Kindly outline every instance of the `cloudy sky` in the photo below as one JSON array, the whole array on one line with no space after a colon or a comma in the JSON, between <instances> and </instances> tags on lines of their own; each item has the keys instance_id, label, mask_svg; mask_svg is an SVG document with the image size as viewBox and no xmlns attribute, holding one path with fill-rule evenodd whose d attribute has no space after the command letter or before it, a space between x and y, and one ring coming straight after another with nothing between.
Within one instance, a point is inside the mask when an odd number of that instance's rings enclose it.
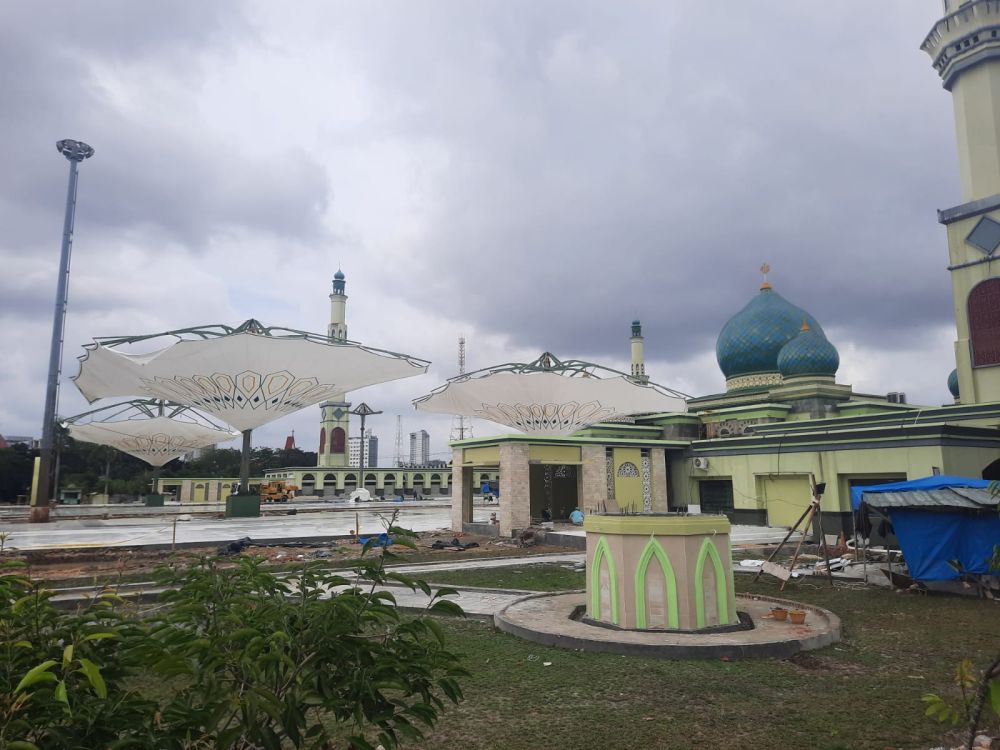
<instances>
[{"instance_id":1,"label":"cloudy sky","mask_svg":"<svg viewBox=\"0 0 1000 750\"><path fill-rule=\"evenodd\" d=\"M756 293L765 260L775 289L816 316L842 355L839 379L864 392L907 391L912 402L944 403L954 335L945 236L934 210L960 203L950 99L918 46L941 11L936 0L763 0L759 2L436 1L284 3L192 0L158 4L105 0L40 4L26 1L6 3L0 42L0 433L39 435L68 165L53 146L61 138L85 139L97 152L81 169L60 414L72 415L88 407L71 382L83 344L98 336L140 333L254 317L271 324L325 332L331 276L340 265L348 276L350 338L433 360L429 375L354 393L386 413L373 421L384 461L391 460L396 413L407 431L428 428L435 453L444 451L451 420L415 413L408 402L456 373L456 339L466 335L470 368L537 356L542 350L627 367L629 321L643 319L649 373L658 381L698 396L724 388L713 349L722 324ZM258 429L254 444L276 445L293 429L300 448L317 448L318 406Z\"/></svg>"}]
</instances>

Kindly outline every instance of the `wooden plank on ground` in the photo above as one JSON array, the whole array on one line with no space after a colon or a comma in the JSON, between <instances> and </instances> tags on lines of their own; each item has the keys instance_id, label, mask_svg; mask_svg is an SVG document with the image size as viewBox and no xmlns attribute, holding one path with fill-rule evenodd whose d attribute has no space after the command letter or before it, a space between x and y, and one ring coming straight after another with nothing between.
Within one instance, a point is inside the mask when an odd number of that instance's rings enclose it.
<instances>
[{"instance_id":1,"label":"wooden plank on ground","mask_svg":"<svg viewBox=\"0 0 1000 750\"><path fill-rule=\"evenodd\" d=\"M778 578L783 581L788 581L792 575L791 571L775 563L769 562L764 562L762 566L763 571Z\"/></svg>"}]
</instances>

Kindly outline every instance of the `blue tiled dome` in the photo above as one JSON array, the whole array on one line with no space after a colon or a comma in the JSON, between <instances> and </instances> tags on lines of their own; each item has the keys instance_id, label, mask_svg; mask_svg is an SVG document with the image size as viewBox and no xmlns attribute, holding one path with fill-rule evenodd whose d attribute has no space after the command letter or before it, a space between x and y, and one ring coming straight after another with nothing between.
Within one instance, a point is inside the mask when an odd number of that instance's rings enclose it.
<instances>
[{"instance_id":1,"label":"blue tiled dome","mask_svg":"<svg viewBox=\"0 0 1000 750\"><path fill-rule=\"evenodd\" d=\"M783 378L802 376L834 376L839 366L839 355L835 347L827 340L823 334L811 329L808 323L803 323L800 332L780 350L777 360L778 369Z\"/></svg>"},{"instance_id":2,"label":"blue tiled dome","mask_svg":"<svg viewBox=\"0 0 1000 750\"><path fill-rule=\"evenodd\" d=\"M345 280L345 276L342 270L337 269L339 270L334 274L334 279L337 280Z\"/></svg>"},{"instance_id":3,"label":"blue tiled dome","mask_svg":"<svg viewBox=\"0 0 1000 750\"><path fill-rule=\"evenodd\" d=\"M822 329L811 315L790 303L765 283L759 294L725 324L717 340L717 360L722 371L727 378L759 373L778 373L778 352L797 335L804 320L814 332L823 337Z\"/></svg>"},{"instance_id":4,"label":"blue tiled dome","mask_svg":"<svg viewBox=\"0 0 1000 750\"><path fill-rule=\"evenodd\" d=\"M957 369L953 369L949 375L947 381L947 386L953 397L956 399L960 399L960 390Z\"/></svg>"}]
</instances>

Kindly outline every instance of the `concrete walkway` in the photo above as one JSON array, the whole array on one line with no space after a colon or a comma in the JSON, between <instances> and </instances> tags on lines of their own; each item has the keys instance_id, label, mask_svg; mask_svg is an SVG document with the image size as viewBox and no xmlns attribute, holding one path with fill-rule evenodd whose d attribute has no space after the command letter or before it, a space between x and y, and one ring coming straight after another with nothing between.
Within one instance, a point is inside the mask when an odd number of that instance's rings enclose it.
<instances>
[{"instance_id":1,"label":"concrete walkway","mask_svg":"<svg viewBox=\"0 0 1000 750\"><path fill-rule=\"evenodd\" d=\"M387 504L382 507L366 504L345 509L291 516L287 515L224 519L201 516L185 521L161 517L154 520L135 518L65 520L41 524L12 523L0 526L0 530L8 533L6 548L20 550L168 546L174 541L180 545L220 544L246 537L259 541L323 541L348 537L356 527L364 534L376 534L384 531L384 522L395 510L399 510L398 525L416 531L433 531L450 527L450 509L446 507L416 507L412 505ZM485 522L490 510L476 508L477 518Z\"/></svg>"}]
</instances>

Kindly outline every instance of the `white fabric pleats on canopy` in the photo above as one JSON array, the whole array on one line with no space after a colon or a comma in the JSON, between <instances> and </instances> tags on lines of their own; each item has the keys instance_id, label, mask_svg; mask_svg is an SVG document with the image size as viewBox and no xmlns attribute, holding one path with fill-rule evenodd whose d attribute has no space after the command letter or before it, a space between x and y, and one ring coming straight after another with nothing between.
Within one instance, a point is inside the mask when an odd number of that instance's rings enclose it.
<instances>
[{"instance_id":1,"label":"white fabric pleats on canopy","mask_svg":"<svg viewBox=\"0 0 1000 750\"><path fill-rule=\"evenodd\" d=\"M162 416L142 418L80 424L70 423L67 427L71 437L76 440L110 446L140 459L155 467L159 467L193 450L235 439L239 436L237 432L210 428L203 425Z\"/></svg>"},{"instance_id":2,"label":"white fabric pleats on canopy","mask_svg":"<svg viewBox=\"0 0 1000 750\"><path fill-rule=\"evenodd\" d=\"M523 372L500 371L483 375L453 378L444 386L414 402L416 409L424 411L481 418L528 433L555 436L569 434L593 424L642 413L686 412L686 403L683 398L652 384L641 384L623 375L605 378L577 374L572 376L546 371Z\"/></svg>"},{"instance_id":3,"label":"white fabric pleats on canopy","mask_svg":"<svg viewBox=\"0 0 1000 750\"><path fill-rule=\"evenodd\" d=\"M152 353L134 354L116 350L121 341L98 340L87 348L74 383L89 401L107 397L150 396L193 407L215 416L241 431L253 429L288 414L359 388L424 373L429 363L414 358L373 349L345 341L332 342L315 335L264 335L239 330L222 335L200 338L182 338Z\"/></svg>"}]
</instances>

